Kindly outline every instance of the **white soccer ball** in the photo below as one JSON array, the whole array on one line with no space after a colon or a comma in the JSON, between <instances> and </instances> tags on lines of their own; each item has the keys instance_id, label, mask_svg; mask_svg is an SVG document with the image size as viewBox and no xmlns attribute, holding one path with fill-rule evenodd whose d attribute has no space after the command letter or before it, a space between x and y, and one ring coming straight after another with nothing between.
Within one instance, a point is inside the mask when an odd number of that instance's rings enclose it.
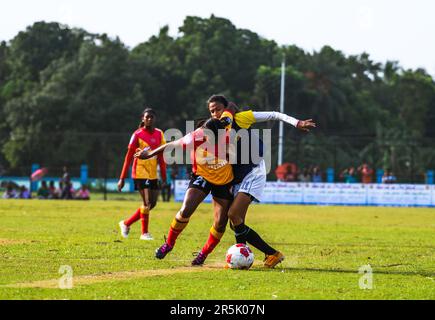
<instances>
[{"instance_id":1,"label":"white soccer ball","mask_svg":"<svg viewBox=\"0 0 435 320\"><path fill-rule=\"evenodd\" d=\"M252 265L254 261L254 255L251 249L247 245L242 243L239 243L234 245L229 248L226 254L226 262L228 267L232 269L249 269Z\"/></svg>"}]
</instances>

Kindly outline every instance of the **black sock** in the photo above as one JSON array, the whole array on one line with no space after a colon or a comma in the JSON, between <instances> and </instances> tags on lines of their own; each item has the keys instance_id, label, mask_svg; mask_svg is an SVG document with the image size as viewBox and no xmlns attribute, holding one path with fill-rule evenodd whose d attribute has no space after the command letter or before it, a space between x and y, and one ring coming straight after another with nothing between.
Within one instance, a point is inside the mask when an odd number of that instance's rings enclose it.
<instances>
[{"instance_id":1,"label":"black sock","mask_svg":"<svg viewBox=\"0 0 435 320\"><path fill-rule=\"evenodd\" d=\"M247 233L249 232L249 228L243 223L239 225L234 227L236 242L237 243L242 243L246 244L247 240Z\"/></svg>"},{"instance_id":2,"label":"black sock","mask_svg":"<svg viewBox=\"0 0 435 320\"><path fill-rule=\"evenodd\" d=\"M267 255L271 255L276 253L277 251L266 243L253 229L251 229L243 223L235 227L235 231L236 239L237 243L245 243L247 242L253 246Z\"/></svg>"}]
</instances>

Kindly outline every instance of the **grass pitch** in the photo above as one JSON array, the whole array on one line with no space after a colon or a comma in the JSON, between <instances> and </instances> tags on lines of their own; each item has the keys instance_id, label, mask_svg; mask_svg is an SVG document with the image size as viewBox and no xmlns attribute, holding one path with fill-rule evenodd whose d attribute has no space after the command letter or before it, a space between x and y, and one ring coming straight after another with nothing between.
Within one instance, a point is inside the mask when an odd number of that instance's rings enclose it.
<instances>
[{"instance_id":1,"label":"grass pitch","mask_svg":"<svg viewBox=\"0 0 435 320\"><path fill-rule=\"evenodd\" d=\"M275 299L279 300L298 299L435 299L435 210L428 208L340 207L266 205L252 205L247 216L247 223L275 247L284 253L287 259L274 270L263 269L261 252L253 248L256 260L253 267L248 271L224 270L225 251L234 243L233 233L229 228L218 247L208 258L204 267L190 267L193 252L198 251L207 239L212 220L212 207L208 204L201 205L180 237L174 250L163 260L154 259L154 250L162 244L172 219L181 204L160 202L150 215L150 230L156 241L140 241L140 223L133 225L129 239L121 239L117 222L130 215L141 204L137 201L74 201L0 200L0 299L239 299ZM59 289L61 278L60 267L67 265L73 269L72 289ZM366 264L372 268L372 289L361 289L359 283L370 285L357 270Z\"/></svg>"}]
</instances>

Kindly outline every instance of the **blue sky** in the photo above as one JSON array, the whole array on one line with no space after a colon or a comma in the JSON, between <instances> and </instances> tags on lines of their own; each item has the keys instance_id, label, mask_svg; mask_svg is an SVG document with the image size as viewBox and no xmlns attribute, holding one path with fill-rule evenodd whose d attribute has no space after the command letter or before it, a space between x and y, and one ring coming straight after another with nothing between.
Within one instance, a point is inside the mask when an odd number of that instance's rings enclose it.
<instances>
[{"instance_id":1,"label":"blue sky","mask_svg":"<svg viewBox=\"0 0 435 320\"><path fill-rule=\"evenodd\" d=\"M280 44L294 44L309 52L320 49L324 45L328 45L347 54L358 54L365 51L376 61L397 60L403 68L414 68L422 67L435 76L435 1L427 0L325 0L221 0L217 1L197 0L124 0L120 1L108 0L15 0L3 2L0 14L0 40L10 40L20 31L37 21L57 21L73 27L80 27L90 32L106 33L113 37L118 36L127 46L132 47L156 34L162 26L169 25L171 34L175 37L187 14L206 18L212 14L229 19L239 28L246 28Z\"/></svg>"}]
</instances>

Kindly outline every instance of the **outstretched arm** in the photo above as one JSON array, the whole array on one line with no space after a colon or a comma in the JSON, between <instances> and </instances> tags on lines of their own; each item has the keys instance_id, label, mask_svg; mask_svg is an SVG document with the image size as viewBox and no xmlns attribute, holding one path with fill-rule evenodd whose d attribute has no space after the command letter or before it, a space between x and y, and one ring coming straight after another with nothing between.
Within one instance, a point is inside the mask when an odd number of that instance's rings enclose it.
<instances>
[{"instance_id":1,"label":"outstretched arm","mask_svg":"<svg viewBox=\"0 0 435 320\"><path fill-rule=\"evenodd\" d=\"M150 151L150 147L146 147L143 149L138 148L135 153L134 156L135 158L144 159L148 159L160 154L164 152L164 150L168 147L174 147L181 146L182 144L182 139L178 139L178 140L164 144L155 149L151 150Z\"/></svg>"},{"instance_id":2,"label":"outstretched arm","mask_svg":"<svg viewBox=\"0 0 435 320\"><path fill-rule=\"evenodd\" d=\"M263 122L273 120L277 120L285 122L290 124L299 129L304 131L308 131L312 128L316 128L316 124L312 121L312 119L303 120L299 120L283 113L273 111L271 112L253 112L256 122Z\"/></svg>"}]
</instances>

